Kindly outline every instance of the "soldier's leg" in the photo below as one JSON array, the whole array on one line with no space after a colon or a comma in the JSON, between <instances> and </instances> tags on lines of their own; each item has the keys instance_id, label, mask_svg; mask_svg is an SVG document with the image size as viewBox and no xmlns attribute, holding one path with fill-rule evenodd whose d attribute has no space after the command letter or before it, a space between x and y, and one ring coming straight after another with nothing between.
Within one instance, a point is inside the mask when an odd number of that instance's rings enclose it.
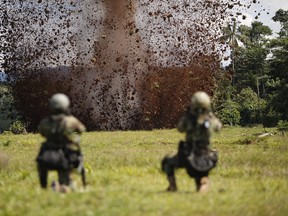
<instances>
[{"instance_id":1,"label":"soldier's leg","mask_svg":"<svg viewBox=\"0 0 288 216\"><path fill-rule=\"evenodd\" d=\"M177 165L176 161L176 157L178 156L176 156L169 158L170 157L165 157L162 161L161 166L162 164L162 171L166 173L169 184L167 191L177 191L177 188L175 176L175 171L174 171Z\"/></svg>"},{"instance_id":2,"label":"soldier's leg","mask_svg":"<svg viewBox=\"0 0 288 216\"><path fill-rule=\"evenodd\" d=\"M208 175L206 176L199 177L201 176L199 176L195 177L196 188L197 192L205 193L206 192L209 190L209 180Z\"/></svg>"},{"instance_id":3,"label":"soldier's leg","mask_svg":"<svg viewBox=\"0 0 288 216\"><path fill-rule=\"evenodd\" d=\"M177 187L175 175L175 169L177 168L181 168L185 167L184 161L182 161L180 156L178 154L173 157L165 157L162 161L162 171L164 171L166 173L169 184L167 191L177 191Z\"/></svg>"},{"instance_id":4,"label":"soldier's leg","mask_svg":"<svg viewBox=\"0 0 288 216\"><path fill-rule=\"evenodd\" d=\"M70 171L68 170L58 170L58 179L60 184L63 185L69 185L70 183Z\"/></svg>"},{"instance_id":5,"label":"soldier's leg","mask_svg":"<svg viewBox=\"0 0 288 216\"><path fill-rule=\"evenodd\" d=\"M70 170L59 170L57 171L58 173L58 177L60 186L59 187L59 192L69 192L70 190L69 186L70 184Z\"/></svg>"},{"instance_id":6,"label":"soldier's leg","mask_svg":"<svg viewBox=\"0 0 288 216\"><path fill-rule=\"evenodd\" d=\"M47 186L48 170L43 167L41 167L38 163L37 167L39 179L41 188L46 189L47 187Z\"/></svg>"}]
</instances>

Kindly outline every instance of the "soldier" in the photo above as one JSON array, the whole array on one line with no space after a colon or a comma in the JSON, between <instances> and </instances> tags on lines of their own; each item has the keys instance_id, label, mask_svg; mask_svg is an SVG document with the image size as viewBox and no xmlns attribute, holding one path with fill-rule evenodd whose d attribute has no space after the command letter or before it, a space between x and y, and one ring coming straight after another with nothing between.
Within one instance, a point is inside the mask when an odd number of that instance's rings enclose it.
<instances>
[{"instance_id":1,"label":"soldier","mask_svg":"<svg viewBox=\"0 0 288 216\"><path fill-rule=\"evenodd\" d=\"M69 98L65 94L57 93L51 97L49 103L51 114L40 122L38 129L41 135L47 139L43 142L36 160L41 188L47 188L48 170L57 170L58 174L59 185L60 186L55 189L65 193L71 189L69 187L71 183L70 175L73 168L79 167L82 163L82 155L79 144L79 134L85 131L85 127L78 119L71 115L69 109L70 103ZM82 167L81 173L84 179L84 168Z\"/></svg>"},{"instance_id":2,"label":"soldier","mask_svg":"<svg viewBox=\"0 0 288 216\"><path fill-rule=\"evenodd\" d=\"M176 191L177 187L174 172L175 168L185 168L190 177L195 178L196 187L196 191L205 192L208 190L208 175L210 170L215 167L218 159L217 156L217 152L210 149L210 139L212 132L220 130L222 126L221 122L213 114L210 110L211 104L209 96L204 92L197 92L192 96L191 105L187 110L177 126L178 130L186 133L186 141L180 141L177 155L173 157L165 157L162 161L162 170L167 174L169 185L166 191Z\"/></svg>"}]
</instances>

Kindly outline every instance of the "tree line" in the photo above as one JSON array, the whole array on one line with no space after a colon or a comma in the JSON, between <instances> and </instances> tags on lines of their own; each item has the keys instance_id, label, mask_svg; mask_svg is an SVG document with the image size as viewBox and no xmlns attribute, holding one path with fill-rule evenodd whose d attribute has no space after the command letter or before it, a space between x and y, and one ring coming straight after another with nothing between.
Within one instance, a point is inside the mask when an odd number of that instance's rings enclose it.
<instances>
[{"instance_id":1,"label":"tree line","mask_svg":"<svg viewBox=\"0 0 288 216\"><path fill-rule=\"evenodd\" d=\"M262 22L254 21L250 27L243 25L238 26L236 20L232 20L223 30L222 40L230 46L230 65L220 71L213 102L213 108L225 124L233 125L238 124L244 126L256 124L262 124L266 127L270 127L278 125L279 127L288 126L287 122L288 118L288 27L288 10L279 9L272 18L274 22L279 22L281 26L280 32L277 33L277 37L272 38L266 37L272 35L272 30Z\"/></svg>"}]
</instances>

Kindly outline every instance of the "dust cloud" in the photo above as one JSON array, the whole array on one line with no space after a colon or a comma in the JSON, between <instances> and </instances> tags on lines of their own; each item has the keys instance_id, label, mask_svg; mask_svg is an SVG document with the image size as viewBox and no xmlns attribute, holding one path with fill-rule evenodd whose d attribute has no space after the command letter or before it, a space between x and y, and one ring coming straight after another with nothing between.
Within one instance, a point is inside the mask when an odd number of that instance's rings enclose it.
<instances>
[{"instance_id":1,"label":"dust cloud","mask_svg":"<svg viewBox=\"0 0 288 216\"><path fill-rule=\"evenodd\" d=\"M34 130L40 119L48 113L47 106L47 99L57 92L66 93L72 100L72 112L80 118L87 126L89 130L113 130L146 129L169 127L174 127L181 114L189 102L192 93L198 90L203 90L213 94L213 89L215 77L220 66L221 55L225 47L219 39L221 35L221 29L232 17L241 16L241 12L232 13L231 10L248 7L251 1L199 0L190 1L186 0L165 0L161 1L147 0L98 0L69 1L51 0L26 1L12 0L3 2L0 7L1 13L1 46L4 56L4 62L3 67L11 80L18 109L30 124L30 129Z\"/></svg>"}]
</instances>

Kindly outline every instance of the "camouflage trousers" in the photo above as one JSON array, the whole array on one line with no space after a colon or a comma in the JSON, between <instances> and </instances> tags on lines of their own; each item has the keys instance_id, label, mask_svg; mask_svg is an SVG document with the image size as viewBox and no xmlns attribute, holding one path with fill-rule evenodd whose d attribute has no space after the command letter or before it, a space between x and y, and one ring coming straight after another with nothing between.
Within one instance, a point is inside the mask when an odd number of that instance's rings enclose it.
<instances>
[{"instance_id":1,"label":"camouflage trousers","mask_svg":"<svg viewBox=\"0 0 288 216\"><path fill-rule=\"evenodd\" d=\"M71 171L72 170L60 169L58 170L56 170L58 174L58 180L60 185L65 185L69 186L71 181L70 177ZM41 187L43 188L47 188L48 178L48 174L49 170L42 166L38 164L37 168L38 172L39 179Z\"/></svg>"},{"instance_id":2,"label":"camouflage trousers","mask_svg":"<svg viewBox=\"0 0 288 216\"><path fill-rule=\"evenodd\" d=\"M70 167L68 156L70 156L70 154L66 154L63 150L59 149L55 149L41 148L39 153L36 159L37 163L38 177L39 175L40 184L42 188L46 188L47 186L48 172L52 170L57 171L58 175L59 184L62 185L69 185L71 180L70 179L70 175L72 171L72 167Z\"/></svg>"},{"instance_id":3,"label":"camouflage trousers","mask_svg":"<svg viewBox=\"0 0 288 216\"><path fill-rule=\"evenodd\" d=\"M190 162L188 158L190 153L190 150L184 147L184 142L180 142L178 151L176 155L171 157L164 157L164 158L161 163L162 171L166 173L168 177L174 177L175 175L175 169L182 168L186 169L188 175L193 178L201 178L209 175L209 171L199 171L192 167Z\"/></svg>"},{"instance_id":4,"label":"camouflage trousers","mask_svg":"<svg viewBox=\"0 0 288 216\"><path fill-rule=\"evenodd\" d=\"M184 158L180 155L178 154L172 157L165 157L162 161L162 165L161 163L162 169L162 171L165 172L168 177L176 176L175 175L175 169L182 168L186 169L187 174L191 177L194 178L201 178L209 175L209 171L203 171L203 172L195 170L189 163L187 159L188 158Z\"/></svg>"}]
</instances>

